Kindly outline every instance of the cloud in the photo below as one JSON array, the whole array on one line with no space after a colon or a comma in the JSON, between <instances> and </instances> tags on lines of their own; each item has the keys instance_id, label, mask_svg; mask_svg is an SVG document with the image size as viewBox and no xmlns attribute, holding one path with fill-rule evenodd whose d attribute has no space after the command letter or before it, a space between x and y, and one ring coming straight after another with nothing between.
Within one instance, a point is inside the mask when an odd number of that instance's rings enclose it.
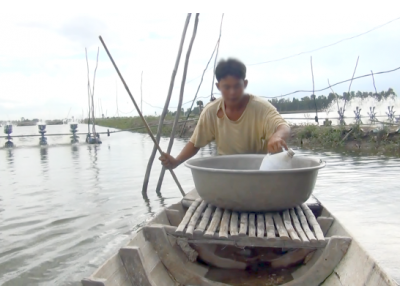
<instances>
[{"instance_id":1,"label":"cloud","mask_svg":"<svg viewBox=\"0 0 400 300\"><path fill-rule=\"evenodd\" d=\"M85 16L73 17L75 18L70 19L59 27L56 31L70 41L74 43L79 43L83 47L89 47L98 44L98 35L107 33L107 25L102 21L96 18Z\"/></svg>"},{"instance_id":2,"label":"cloud","mask_svg":"<svg viewBox=\"0 0 400 300\"><path fill-rule=\"evenodd\" d=\"M36 2L20 11L15 3L14 13L0 12L0 40L4 41L0 50L0 98L9 102L0 102L0 119L5 119L7 114L14 118L64 118L71 107L71 115L79 116L87 110L85 46L87 49L92 73L98 46L100 53L95 99L101 99L103 112L107 111L109 116L116 115L116 84L118 88L118 105L121 112L131 112L133 107L108 58L98 39L98 35L102 35L136 100L140 103L140 83L142 70L144 72L143 97L148 104L143 104L145 114L154 114L154 110L161 111L151 106L163 107L178 49L186 13L164 13L162 6L160 11L131 8L126 1L118 5L92 5L80 3L78 7L70 4L45 10ZM248 64L266 61L313 49L362 32L396 17L396 10L388 11L383 4L379 6L363 3L363 14L357 14L357 5L350 3L344 5L338 4L326 11L325 4L309 6L304 2L290 4L269 3L268 7L260 4L249 11L225 14L219 57L236 57ZM393 68L400 65L398 52L400 41L397 37L400 27L400 20L359 38L325 49L278 62L248 67L249 92L260 95L272 96L284 94L295 90L312 88L310 65L310 56L313 56L316 88L326 87L328 77L332 83L351 77L356 59L360 55L360 63L356 74L364 74ZM201 75L218 39L221 13L201 13L198 31L190 60L184 102L192 100L200 80ZM176 107L178 100L186 51L193 29L193 16L188 30L170 107ZM376 76L377 89L381 90L392 87L399 93L398 73ZM206 75L198 96L208 96L211 92L213 61ZM372 90L371 80L367 78L353 83L354 90ZM347 89L348 85L338 86L336 92L340 93Z\"/></svg>"}]
</instances>

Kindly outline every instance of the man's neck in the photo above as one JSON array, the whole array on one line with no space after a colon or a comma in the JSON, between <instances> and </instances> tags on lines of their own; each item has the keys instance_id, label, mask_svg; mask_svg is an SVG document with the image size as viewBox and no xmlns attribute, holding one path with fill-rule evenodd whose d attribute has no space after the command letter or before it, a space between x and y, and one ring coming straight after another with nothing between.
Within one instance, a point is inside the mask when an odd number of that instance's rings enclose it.
<instances>
[{"instance_id":1,"label":"man's neck","mask_svg":"<svg viewBox=\"0 0 400 300\"><path fill-rule=\"evenodd\" d=\"M244 94L240 100L236 103L225 103L225 108L227 108L232 111L240 111L247 106L248 102L249 102L250 96L246 94Z\"/></svg>"}]
</instances>

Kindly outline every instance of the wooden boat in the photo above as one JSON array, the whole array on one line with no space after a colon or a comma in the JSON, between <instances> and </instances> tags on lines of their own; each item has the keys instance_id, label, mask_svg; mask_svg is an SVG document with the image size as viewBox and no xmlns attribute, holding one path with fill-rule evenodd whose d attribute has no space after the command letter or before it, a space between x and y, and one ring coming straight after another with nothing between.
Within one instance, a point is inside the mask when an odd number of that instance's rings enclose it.
<instances>
[{"instance_id":1,"label":"wooden boat","mask_svg":"<svg viewBox=\"0 0 400 300\"><path fill-rule=\"evenodd\" d=\"M82 280L83 286L173 286L177 285L192 286L257 285L316 286L321 285L330 286L392 286L398 284L389 277L321 203L313 196L304 204L296 208L278 213L262 213L254 214L233 212L208 205L199 198L198 193L194 189L178 203L170 206L162 211L134 235L130 243L121 249L88 278Z\"/></svg>"}]
</instances>

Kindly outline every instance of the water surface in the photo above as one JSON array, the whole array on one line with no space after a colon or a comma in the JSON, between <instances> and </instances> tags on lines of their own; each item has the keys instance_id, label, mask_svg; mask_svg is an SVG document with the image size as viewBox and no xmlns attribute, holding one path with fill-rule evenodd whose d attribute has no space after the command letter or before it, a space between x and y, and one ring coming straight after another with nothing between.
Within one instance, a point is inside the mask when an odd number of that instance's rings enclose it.
<instances>
[{"instance_id":1,"label":"water surface","mask_svg":"<svg viewBox=\"0 0 400 300\"><path fill-rule=\"evenodd\" d=\"M161 196L154 192L161 166L155 162L149 187L148 199L142 199L141 188L149 154L153 146L150 138L141 134L125 132L102 137L103 145L87 145L83 142L75 146L70 145L68 136L48 138L49 147L37 147L39 138L14 138L15 149L4 149L4 141L0 141L0 285L77 285L83 277L88 276L118 249L129 241L131 235L164 206L180 201L181 196L170 175L166 174ZM400 160L381 157L362 157L345 155L338 153L303 151L298 150L301 154L322 157L327 163L327 167L320 172L314 194L324 203L389 274L400 282L400 258L397 254L400 244L400 221L399 184ZM182 166L175 171L186 193L194 187L189 169ZM37 134L37 127L14 127L14 134ZM69 133L68 125L47 126L49 133ZM175 140L173 154L177 154L185 144L186 140ZM210 156L214 149L210 146L201 150L197 156ZM165 150L169 140L162 139L161 146ZM79 125L80 132L86 132L86 126ZM106 127L98 130L106 132Z\"/></svg>"}]
</instances>

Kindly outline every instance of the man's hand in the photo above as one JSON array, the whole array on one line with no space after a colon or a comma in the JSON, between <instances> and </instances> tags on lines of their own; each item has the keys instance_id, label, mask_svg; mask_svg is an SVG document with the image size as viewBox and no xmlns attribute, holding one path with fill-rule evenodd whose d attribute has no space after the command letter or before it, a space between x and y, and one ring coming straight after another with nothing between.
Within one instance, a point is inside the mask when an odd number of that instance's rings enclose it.
<instances>
[{"instance_id":1,"label":"man's hand","mask_svg":"<svg viewBox=\"0 0 400 300\"><path fill-rule=\"evenodd\" d=\"M285 141L280 135L276 133L269 139L267 147L268 153L272 153L271 154L282 152L282 148L288 150L288 147Z\"/></svg>"},{"instance_id":2,"label":"man's hand","mask_svg":"<svg viewBox=\"0 0 400 300\"><path fill-rule=\"evenodd\" d=\"M163 154L159 159L162 163L163 166L168 169L174 169L180 165L181 161L178 160L174 158L174 157L167 153L163 153Z\"/></svg>"},{"instance_id":3,"label":"man's hand","mask_svg":"<svg viewBox=\"0 0 400 300\"><path fill-rule=\"evenodd\" d=\"M199 150L200 149L193 146L195 145L191 142L188 142L187 144L181 152L176 158L166 153L163 153L159 159L162 163L163 166L169 169L174 169L178 167L181 164L195 155L196 155Z\"/></svg>"}]
</instances>

